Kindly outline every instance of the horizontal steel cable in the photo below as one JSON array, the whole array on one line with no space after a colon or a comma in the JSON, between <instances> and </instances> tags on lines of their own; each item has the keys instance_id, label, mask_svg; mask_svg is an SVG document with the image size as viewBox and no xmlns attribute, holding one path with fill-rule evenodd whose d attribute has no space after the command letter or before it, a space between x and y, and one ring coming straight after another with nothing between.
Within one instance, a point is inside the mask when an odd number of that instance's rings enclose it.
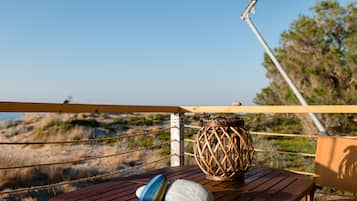
<instances>
[{"instance_id":1,"label":"horizontal steel cable","mask_svg":"<svg viewBox=\"0 0 357 201\"><path fill-rule=\"evenodd\" d=\"M183 140L186 142L190 142L194 143L196 141L192 139L187 139L187 138Z\"/></svg>"},{"instance_id":2,"label":"horizontal steel cable","mask_svg":"<svg viewBox=\"0 0 357 201\"><path fill-rule=\"evenodd\" d=\"M273 136L290 137L294 137L311 138L317 138L322 135L310 134L294 134L276 133L262 132L250 131L250 134L254 135L269 136ZM357 139L357 136L339 135L333 135L330 137L339 137L351 139Z\"/></svg>"},{"instance_id":3,"label":"horizontal steel cable","mask_svg":"<svg viewBox=\"0 0 357 201\"><path fill-rule=\"evenodd\" d=\"M316 135L311 135L313 134L309 135L297 134L292 134L278 133L262 132L260 132L250 131L250 134L254 135L271 136L289 137L294 137L311 138L317 138L320 136Z\"/></svg>"},{"instance_id":4,"label":"horizontal steel cable","mask_svg":"<svg viewBox=\"0 0 357 201\"><path fill-rule=\"evenodd\" d=\"M184 155L192 157L195 157L195 155L191 153L187 152L184 152Z\"/></svg>"},{"instance_id":5,"label":"horizontal steel cable","mask_svg":"<svg viewBox=\"0 0 357 201\"><path fill-rule=\"evenodd\" d=\"M295 137L311 137L315 138L316 137L317 139L318 135L313 134L309 135L297 134L284 134L276 133L264 132L250 131L249 130L250 134L257 135L261 135L274 136L278 136ZM186 129L187 128L198 129L203 128L199 126L188 125L184 125Z\"/></svg>"},{"instance_id":6,"label":"horizontal steel cable","mask_svg":"<svg viewBox=\"0 0 357 201\"><path fill-rule=\"evenodd\" d=\"M91 139L74 140L68 141L58 141L38 142L0 142L0 145L32 145L51 144L76 144L92 142L102 142L110 140L117 140L130 137L144 136L147 135L155 135L158 133L152 133L155 132L159 132L161 131L170 129L172 127L166 127L164 128L159 128L158 130L147 132L143 132L135 134L127 134L119 136L114 137L110 137Z\"/></svg>"},{"instance_id":7,"label":"horizontal steel cable","mask_svg":"<svg viewBox=\"0 0 357 201\"><path fill-rule=\"evenodd\" d=\"M269 151L270 152L284 154L292 155L296 155L310 157L316 157L316 154L305 153L293 152L277 151ZM260 149L254 149L254 151L259 152L269 152L265 150Z\"/></svg>"},{"instance_id":8,"label":"horizontal steel cable","mask_svg":"<svg viewBox=\"0 0 357 201\"><path fill-rule=\"evenodd\" d=\"M203 127L191 125L186 125L185 123L184 127L186 128L199 129Z\"/></svg>"},{"instance_id":9,"label":"horizontal steel cable","mask_svg":"<svg viewBox=\"0 0 357 201\"><path fill-rule=\"evenodd\" d=\"M281 154L296 155L310 157L316 157L316 154L305 153L293 152L276 151L275 151L268 151L270 152L279 153ZM265 150L259 149L254 149L255 152L269 152ZM194 156L194 154L193 153L185 152L184 154L188 156Z\"/></svg>"},{"instance_id":10,"label":"horizontal steel cable","mask_svg":"<svg viewBox=\"0 0 357 201\"><path fill-rule=\"evenodd\" d=\"M25 165L21 166L5 167L0 167L0 170L6 170L19 169L35 167L49 166L53 165L68 164L81 162L86 161L99 159L112 157L126 154L135 152L142 151L155 148L162 147L160 146L171 144L167 142L168 143L161 143L161 144L143 148L136 149L118 153L107 155L91 157L74 160L64 161L48 163L38 164Z\"/></svg>"},{"instance_id":11,"label":"horizontal steel cable","mask_svg":"<svg viewBox=\"0 0 357 201\"><path fill-rule=\"evenodd\" d=\"M121 170L115 171L108 173L103 174L84 178L73 180L65 181L57 183L39 186L35 186L31 187L4 191L0 192L0 195L9 194L17 194L21 193L34 191L43 190L47 189L64 185L78 183L82 182L95 180L112 176L131 170L135 169L156 163L164 160L168 158L170 156L166 156L158 160L153 161L139 165Z\"/></svg>"},{"instance_id":12,"label":"horizontal steel cable","mask_svg":"<svg viewBox=\"0 0 357 201\"><path fill-rule=\"evenodd\" d=\"M315 176L315 175L314 173L301 171L290 169L283 169L297 174L300 174L310 176ZM187 152L184 152L184 155L192 157L195 157L195 155L191 153Z\"/></svg>"},{"instance_id":13,"label":"horizontal steel cable","mask_svg":"<svg viewBox=\"0 0 357 201\"><path fill-rule=\"evenodd\" d=\"M291 137L295 137L310 138L317 138L320 136L317 134L312 134L314 133L308 134L295 134L279 133L263 132L253 131L249 131L250 134L254 135L271 136ZM357 139L357 136L340 135L336 135L336 137L342 137L352 139ZM185 128L199 129L203 127L198 126L188 125L184 125Z\"/></svg>"}]
</instances>

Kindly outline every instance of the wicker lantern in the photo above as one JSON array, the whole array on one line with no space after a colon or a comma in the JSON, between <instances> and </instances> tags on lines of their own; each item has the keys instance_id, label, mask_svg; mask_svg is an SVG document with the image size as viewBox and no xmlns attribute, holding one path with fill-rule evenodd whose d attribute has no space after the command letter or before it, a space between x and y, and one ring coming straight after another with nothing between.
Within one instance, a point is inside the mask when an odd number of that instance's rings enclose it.
<instances>
[{"instance_id":1,"label":"wicker lantern","mask_svg":"<svg viewBox=\"0 0 357 201\"><path fill-rule=\"evenodd\" d=\"M241 179L245 171L247 170L253 159L254 149L252 145L252 139L249 133L244 129L244 121L240 118L232 118L218 117L213 119L203 119L203 126L197 134L194 146L194 152L196 161L201 170L207 175L207 179L218 181Z\"/></svg>"}]
</instances>

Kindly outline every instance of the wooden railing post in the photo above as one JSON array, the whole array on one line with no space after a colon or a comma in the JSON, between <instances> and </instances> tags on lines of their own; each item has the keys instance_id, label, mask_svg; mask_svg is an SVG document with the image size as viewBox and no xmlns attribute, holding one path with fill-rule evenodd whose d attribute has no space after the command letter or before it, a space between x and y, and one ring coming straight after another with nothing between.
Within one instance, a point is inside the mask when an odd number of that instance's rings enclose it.
<instances>
[{"instance_id":1,"label":"wooden railing post","mask_svg":"<svg viewBox=\"0 0 357 201\"><path fill-rule=\"evenodd\" d=\"M175 167L184 165L184 128L183 117L184 113L172 113L170 122L171 122L170 136L171 144L171 167Z\"/></svg>"}]
</instances>

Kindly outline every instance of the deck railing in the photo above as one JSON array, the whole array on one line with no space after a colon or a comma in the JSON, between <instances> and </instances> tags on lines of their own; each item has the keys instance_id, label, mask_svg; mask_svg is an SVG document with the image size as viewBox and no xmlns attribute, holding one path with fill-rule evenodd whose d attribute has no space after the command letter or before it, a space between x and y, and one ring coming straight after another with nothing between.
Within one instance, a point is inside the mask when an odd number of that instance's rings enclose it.
<instances>
[{"instance_id":1,"label":"deck railing","mask_svg":"<svg viewBox=\"0 0 357 201\"><path fill-rule=\"evenodd\" d=\"M310 134L311 135L301 134L293 134L281 133L263 132L249 131L250 134L254 136L273 137L278 137L299 138L313 139L315 142L319 136ZM316 154L312 153L300 152L284 151L274 150L274 151L255 148L254 151L259 153L274 154L287 155L298 156L314 158L316 157ZM295 173L302 174L312 176L315 174L311 172L310 172L291 169L284 169ZM189 125L185 125L184 124L185 128L197 129L197 130L201 128L200 126ZM194 157L194 153L188 152L184 152L184 155L191 157ZM187 138L183 140L188 143L193 143L196 141L193 139L187 139ZM342 137L353 139L357 139L357 136L344 136Z\"/></svg>"},{"instance_id":2,"label":"deck railing","mask_svg":"<svg viewBox=\"0 0 357 201\"><path fill-rule=\"evenodd\" d=\"M357 105L325 105L303 106L210 106L145 106L123 105L109 105L87 104L67 104L45 103L0 102L0 112L33 112L56 113L150 113L154 112L167 113L171 113L170 120L170 126L161 129L170 129L170 142L160 144L119 153L78 159L79 160L60 161L47 163L19 166L0 167L0 171L4 170L56 165L63 164L71 164L91 160L113 157L138 151L157 148L165 145L170 144L170 163L172 167L184 165L185 156L193 156L193 154L185 151L185 142L192 143L193 139L184 139L185 128L198 128L197 126L185 125L183 119L185 113L357 113ZM20 193L46 189L53 188L58 186L109 177L119 174L127 170L119 170L110 173L69 181L64 181L58 183L19 189L9 190L0 192L0 195ZM65 144L73 144L105 141L112 140L117 140L130 137L148 135L148 133L136 133L136 134L117 136L116 137L92 139L83 139L67 141L31 142L0 142L0 145L14 145ZM311 138L316 138L316 136L306 135L286 134L282 134L258 132L250 132L254 135L265 136L306 137ZM305 157L314 157L314 154L308 153L301 153L278 151L279 154L284 154L299 155ZM164 158L147 163L130 168L130 169L143 167L165 159ZM311 172L294 171L296 172L311 175ZM264 152L264 149L256 149L256 152Z\"/></svg>"},{"instance_id":3,"label":"deck railing","mask_svg":"<svg viewBox=\"0 0 357 201\"><path fill-rule=\"evenodd\" d=\"M129 171L134 170L141 168L146 168L154 165L159 162L169 159L168 156L163 156L161 158L131 167L93 176L71 180L67 180L56 183L49 184L16 189L0 191L0 197L22 193L28 193L30 192L44 190L66 185L98 180L107 178L121 174ZM170 130L170 127L164 127L155 130L154 132L144 132L132 134L126 134L118 136L112 137L97 138L91 139L86 139L58 141L17 141L13 142L5 141L7 142L1 141L0 145L20 146L37 145L56 145L61 146L67 144L83 144L103 142L109 142L118 141L122 139L139 137L146 136L151 136L155 137L160 131L166 131ZM90 157L80 158L72 160L65 160L55 161L43 163L38 163L22 165L17 165L2 167L0 167L0 171L12 171L18 169L36 168L53 166L58 165L72 164L76 164L89 161L116 157L133 153L145 151L153 149L161 148L164 146L170 145L170 142L166 141L155 145L132 149L116 153L104 155Z\"/></svg>"}]
</instances>

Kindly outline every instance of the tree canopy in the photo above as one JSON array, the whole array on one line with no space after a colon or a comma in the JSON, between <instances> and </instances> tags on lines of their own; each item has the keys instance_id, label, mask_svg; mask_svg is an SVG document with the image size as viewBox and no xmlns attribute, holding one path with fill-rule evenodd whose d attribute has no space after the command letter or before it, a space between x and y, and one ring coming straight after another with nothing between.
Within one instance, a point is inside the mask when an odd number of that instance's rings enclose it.
<instances>
[{"instance_id":1,"label":"tree canopy","mask_svg":"<svg viewBox=\"0 0 357 201\"><path fill-rule=\"evenodd\" d=\"M281 34L280 46L275 49L275 53L282 65L305 98L308 104L357 104L357 11L356 2L342 6L335 0L327 0L325 1L318 1L314 7L312 16L299 16L297 20L293 22L288 30ZM281 76L269 57L265 54L263 64L267 71L267 76L271 81L269 85L256 95L255 103L264 105L299 104L295 96ZM330 132L350 134L357 134L357 126L356 119L353 115L333 114L319 116Z\"/></svg>"}]
</instances>

